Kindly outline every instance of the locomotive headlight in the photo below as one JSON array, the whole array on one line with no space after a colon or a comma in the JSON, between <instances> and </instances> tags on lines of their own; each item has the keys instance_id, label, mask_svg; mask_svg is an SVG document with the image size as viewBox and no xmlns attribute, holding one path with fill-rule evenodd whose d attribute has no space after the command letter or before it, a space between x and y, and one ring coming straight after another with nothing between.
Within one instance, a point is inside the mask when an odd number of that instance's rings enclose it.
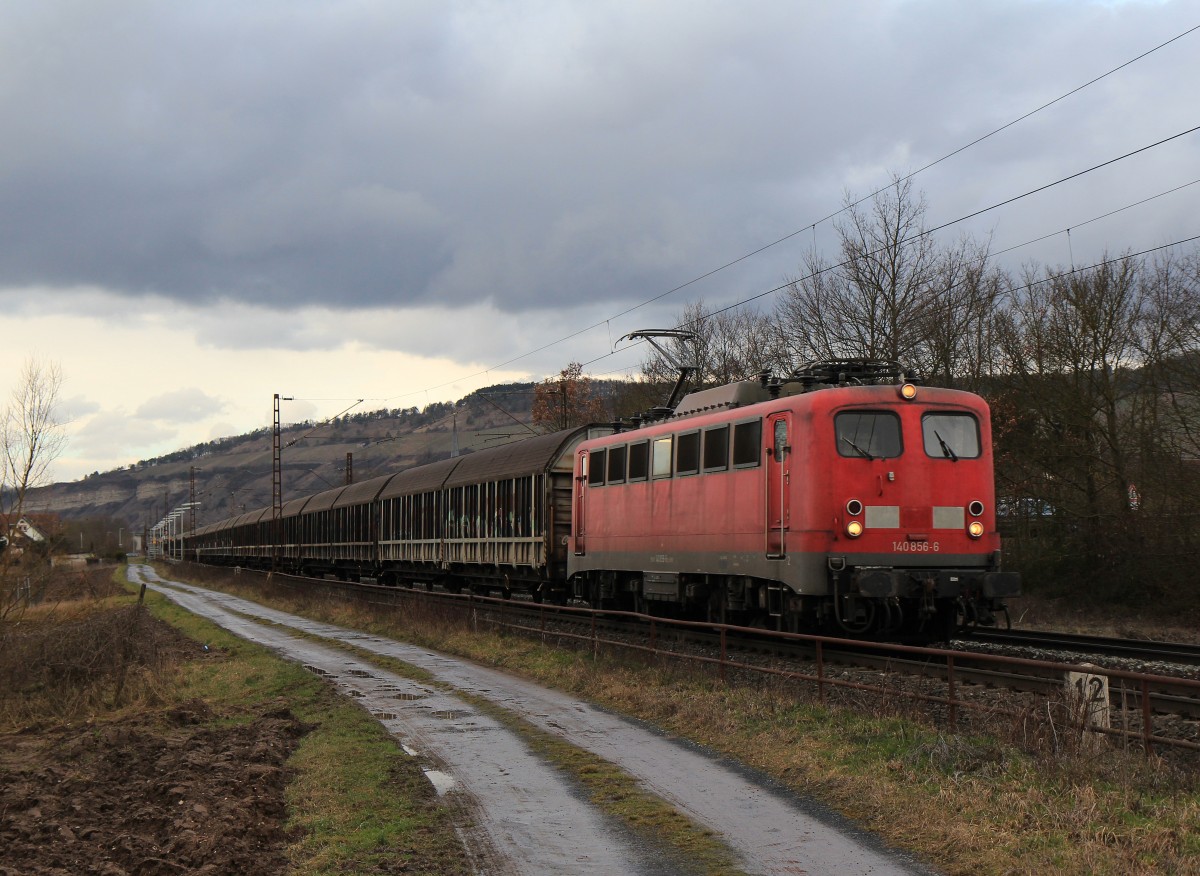
<instances>
[{"instance_id":1,"label":"locomotive headlight","mask_svg":"<svg viewBox=\"0 0 1200 876\"><path fill-rule=\"evenodd\" d=\"M983 535L985 527L981 521L977 520L973 520L968 526L968 534L973 538L979 539Z\"/></svg>"},{"instance_id":2,"label":"locomotive headlight","mask_svg":"<svg viewBox=\"0 0 1200 876\"><path fill-rule=\"evenodd\" d=\"M899 394L901 398L907 401L914 401L917 395L917 390L915 385L911 383L903 383L899 389Z\"/></svg>"},{"instance_id":3,"label":"locomotive headlight","mask_svg":"<svg viewBox=\"0 0 1200 876\"><path fill-rule=\"evenodd\" d=\"M974 517L978 517L982 515L984 511L984 507L983 503L977 500L975 500L970 502L967 508L968 512Z\"/></svg>"},{"instance_id":4,"label":"locomotive headlight","mask_svg":"<svg viewBox=\"0 0 1200 876\"><path fill-rule=\"evenodd\" d=\"M851 520L846 525L846 532L849 537L856 538L862 534L863 530L863 525L861 521L855 520Z\"/></svg>"}]
</instances>

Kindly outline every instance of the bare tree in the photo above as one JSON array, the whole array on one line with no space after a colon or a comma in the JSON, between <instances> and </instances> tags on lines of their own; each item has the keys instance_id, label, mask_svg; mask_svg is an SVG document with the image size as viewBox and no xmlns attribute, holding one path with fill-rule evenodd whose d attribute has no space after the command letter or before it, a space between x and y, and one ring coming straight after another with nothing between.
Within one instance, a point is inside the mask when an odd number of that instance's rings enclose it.
<instances>
[{"instance_id":1,"label":"bare tree","mask_svg":"<svg viewBox=\"0 0 1200 876\"><path fill-rule=\"evenodd\" d=\"M1200 460L1200 249L1180 257L1169 253L1161 256L1143 272L1142 282L1149 320L1142 342L1142 355L1148 366L1147 377L1162 404L1157 412L1161 426L1159 433L1168 445L1167 454L1190 461Z\"/></svg>"},{"instance_id":2,"label":"bare tree","mask_svg":"<svg viewBox=\"0 0 1200 876\"><path fill-rule=\"evenodd\" d=\"M920 338L908 364L916 368L929 380L942 386L978 390L994 369L994 316L1002 291L1006 288L1007 278L1000 270L988 267L989 255L988 246L964 237L954 245L945 247L939 252L937 268L930 280L917 322Z\"/></svg>"},{"instance_id":3,"label":"bare tree","mask_svg":"<svg viewBox=\"0 0 1200 876\"><path fill-rule=\"evenodd\" d=\"M595 394L590 378L582 374L582 364L573 361L556 377L548 378L536 387L531 413L533 422L547 431L557 431L589 423L606 421L607 416L604 401Z\"/></svg>"},{"instance_id":4,"label":"bare tree","mask_svg":"<svg viewBox=\"0 0 1200 876\"><path fill-rule=\"evenodd\" d=\"M3 442L4 468L0 481L3 497L0 501L0 512L9 517L19 517L23 510L27 491L44 483L49 468L65 448L66 438L58 410L63 379L61 368L57 363L29 359L25 362L17 384L12 391L9 404L4 410L0 434Z\"/></svg>"},{"instance_id":5,"label":"bare tree","mask_svg":"<svg viewBox=\"0 0 1200 876\"><path fill-rule=\"evenodd\" d=\"M807 360L867 357L901 362L946 385L976 385L986 369L990 342L987 329L1000 285L1000 276L988 268L989 248L964 237L952 245L940 246L924 226L925 199L911 189L911 181L895 178L893 185L873 198L866 210L847 195L847 220L837 225L841 260L834 265L818 252L809 253L804 264L804 276L791 283L776 307L779 357L797 364Z\"/></svg>"},{"instance_id":6,"label":"bare tree","mask_svg":"<svg viewBox=\"0 0 1200 876\"><path fill-rule=\"evenodd\" d=\"M1137 450L1156 401L1144 383L1144 338L1149 323L1145 286L1139 280L1141 264L1125 256L1081 271L1050 270L1040 279L1028 270L1025 284L1011 292L1005 313L997 321L997 337L1017 424L1002 441L1006 451L997 477L1005 493L1047 501L1065 527L1058 535L1058 551L1072 560L1058 573L1094 590L1129 586L1128 574L1145 558L1130 497L1145 459Z\"/></svg>"},{"instance_id":7,"label":"bare tree","mask_svg":"<svg viewBox=\"0 0 1200 876\"><path fill-rule=\"evenodd\" d=\"M923 310L929 304L939 271L939 256L933 237L925 232L923 221L926 205L923 196L913 194L910 181L896 178L892 186L872 199L868 211L854 204L851 195L846 194L847 220L838 225L841 262L832 266L815 253L806 260L807 275L791 284L779 302L778 315L786 344L796 359L863 357L911 362L921 345Z\"/></svg>"},{"instance_id":8,"label":"bare tree","mask_svg":"<svg viewBox=\"0 0 1200 876\"><path fill-rule=\"evenodd\" d=\"M27 491L44 483L50 466L66 447L64 424L58 413L59 397L64 380L59 364L42 362L32 358L26 361L6 407L0 417L0 436L3 442L3 469L0 473L0 522L3 526L3 535L8 536L24 514ZM11 554L0 557L0 622L24 603L29 575L14 572Z\"/></svg>"},{"instance_id":9,"label":"bare tree","mask_svg":"<svg viewBox=\"0 0 1200 876\"><path fill-rule=\"evenodd\" d=\"M740 307L713 312L702 299L687 303L677 322L678 327L694 333L691 341L672 339L667 344L677 361L698 364L699 372L692 378L697 386L716 386L750 378L771 365L771 349L772 327L769 319L752 308ZM651 351L641 366L643 379L651 383L667 385L674 382L678 375L676 368L656 351Z\"/></svg>"}]
</instances>

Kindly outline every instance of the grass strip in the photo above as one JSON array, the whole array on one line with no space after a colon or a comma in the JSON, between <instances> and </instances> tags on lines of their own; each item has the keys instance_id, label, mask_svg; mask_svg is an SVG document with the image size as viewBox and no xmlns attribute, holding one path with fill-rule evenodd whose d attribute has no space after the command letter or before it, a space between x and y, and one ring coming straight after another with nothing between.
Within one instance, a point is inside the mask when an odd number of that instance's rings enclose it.
<instances>
[{"instance_id":1,"label":"grass strip","mask_svg":"<svg viewBox=\"0 0 1200 876\"><path fill-rule=\"evenodd\" d=\"M268 595L248 582L219 585L204 572L203 586L212 586L315 619L407 641L497 667L645 721L748 764L879 834L888 843L915 853L947 874L1116 874L1200 873L1200 774L1111 747L1097 752L1027 751L992 737L953 735L918 720L842 707L821 707L784 682L729 686L704 673L640 663L620 656L557 649L529 639L472 632L465 624L411 610L391 611L318 596L281 595L272 587Z\"/></svg>"},{"instance_id":2,"label":"grass strip","mask_svg":"<svg viewBox=\"0 0 1200 876\"><path fill-rule=\"evenodd\" d=\"M703 876L742 873L735 864L736 856L712 831L695 823L661 798L641 787L637 779L610 762L534 725L512 710L438 680L426 670L393 657L378 654L358 646L319 636L271 621L243 615L261 624L286 630L289 634L334 648L398 675L450 693L497 721L525 741L536 755L553 765L586 790L590 802L602 812L653 845L659 855L670 860L673 872L681 870Z\"/></svg>"},{"instance_id":3,"label":"grass strip","mask_svg":"<svg viewBox=\"0 0 1200 876\"><path fill-rule=\"evenodd\" d=\"M249 643L175 605L165 597L151 592L145 597L148 610L216 653L215 659L181 664L172 694L181 702L199 699L210 705L218 723L251 719L265 702L276 700L286 704L299 719L313 727L287 762L294 775L288 787L289 829L297 837L288 851L296 874L390 873L465 874L475 871L457 831L468 827L466 811L438 797L415 759L405 754L379 723L354 704L335 694L330 685L299 665L281 659L265 648Z\"/></svg>"}]
</instances>

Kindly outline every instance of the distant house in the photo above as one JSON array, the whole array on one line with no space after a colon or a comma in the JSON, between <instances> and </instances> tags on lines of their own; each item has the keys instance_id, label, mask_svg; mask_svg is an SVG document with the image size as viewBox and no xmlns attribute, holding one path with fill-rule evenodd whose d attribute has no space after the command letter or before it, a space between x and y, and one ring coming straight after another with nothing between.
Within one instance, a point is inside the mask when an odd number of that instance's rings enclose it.
<instances>
[{"instance_id":1,"label":"distant house","mask_svg":"<svg viewBox=\"0 0 1200 876\"><path fill-rule=\"evenodd\" d=\"M45 524L37 525L27 516L22 516L16 523L10 524L6 539L0 536L4 543L2 548L7 548L6 552L11 559L19 558L24 552L27 546L47 543L47 538Z\"/></svg>"},{"instance_id":2,"label":"distant house","mask_svg":"<svg viewBox=\"0 0 1200 876\"><path fill-rule=\"evenodd\" d=\"M24 540L36 543L43 543L47 540L45 536L27 517L22 517L11 527L10 536L10 540L17 542Z\"/></svg>"}]
</instances>

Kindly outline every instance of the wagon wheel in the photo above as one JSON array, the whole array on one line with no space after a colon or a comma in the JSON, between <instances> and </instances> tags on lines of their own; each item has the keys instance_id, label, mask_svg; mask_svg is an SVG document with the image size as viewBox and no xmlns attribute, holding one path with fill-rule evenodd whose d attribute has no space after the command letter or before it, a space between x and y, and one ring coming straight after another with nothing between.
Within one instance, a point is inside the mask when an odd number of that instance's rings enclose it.
<instances>
[{"instance_id":1,"label":"wagon wheel","mask_svg":"<svg viewBox=\"0 0 1200 876\"><path fill-rule=\"evenodd\" d=\"M865 609L863 621L847 622L842 616L840 610L835 609L834 614L840 629L854 636L859 636L870 632L876 624L878 611L875 602L871 600L862 600Z\"/></svg>"},{"instance_id":2,"label":"wagon wheel","mask_svg":"<svg viewBox=\"0 0 1200 876\"><path fill-rule=\"evenodd\" d=\"M725 623L725 609L724 594L722 590L718 588L714 588L710 594L706 606L706 618L708 623L721 624Z\"/></svg>"},{"instance_id":3,"label":"wagon wheel","mask_svg":"<svg viewBox=\"0 0 1200 876\"><path fill-rule=\"evenodd\" d=\"M967 635L978 627L978 615L973 601L964 599L960 597L956 600L957 606L957 627L960 632Z\"/></svg>"}]
</instances>

